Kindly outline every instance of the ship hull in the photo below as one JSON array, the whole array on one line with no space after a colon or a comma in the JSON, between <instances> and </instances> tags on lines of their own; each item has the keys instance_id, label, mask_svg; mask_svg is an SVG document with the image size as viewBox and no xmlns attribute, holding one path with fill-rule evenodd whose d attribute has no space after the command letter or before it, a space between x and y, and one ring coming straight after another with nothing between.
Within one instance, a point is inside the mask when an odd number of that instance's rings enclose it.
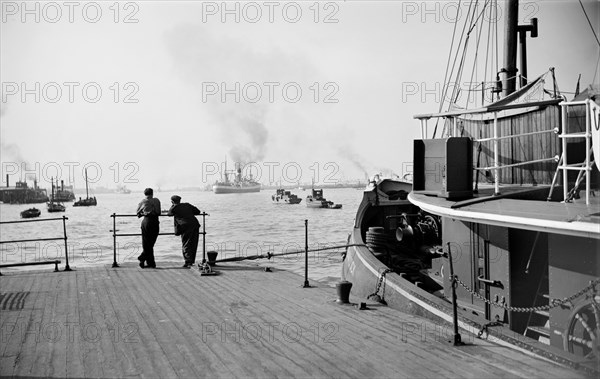
<instances>
[{"instance_id":1,"label":"ship hull","mask_svg":"<svg viewBox=\"0 0 600 379\"><path fill-rule=\"evenodd\" d=\"M213 192L216 194L221 194L244 193L251 193L260 192L261 188L259 184L255 185L239 186L226 185L215 184L213 187Z\"/></svg>"},{"instance_id":2,"label":"ship hull","mask_svg":"<svg viewBox=\"0 0 600 379\"><path fill-rule=\"evenodd\" d=\"M582 346L578 341L593 339L585 333L596 327L593 302L600 300L591 290L584 292L592 295L572 297L600 276L599 263L596 257L599 246L597 239L553 233L530 230L462 221L448 217L441 217L439 227L441 238L438 251L446 251L445 246L451 246L454 274L468 286L474 288L490 301L505 299L508 309L492 306L472 295L462 285L457 287L457 322L461 330L470 332L465 337L476 335L522 352L547 358L562 364L594 373L598 362L593 361L582 364L582 356L593 356L593 347ZM394 260L391 250L375 247L369 234L374 225L392 236L398 225L392 222L398 215L422 213L412 193L404 198L390 196L402 188L402 184L387 179L379 187L366 192L357 212L355 224L348 238L349 246L344 256L341 278L352 283L351 293L357 297L380 301L393 308L428 318L439 324L448 340L452 340L453 307L451 302L452 290L449 259L447 255L434 256L427 264L416 269L408 269L392 264ZM534 312L517 309L541 305L542 294L552 299L572 298L566 306L554 306L546 313L549 336L546 342L531 332L543 328L531 326L537 316ZM477 279L479 267L485 260L484 277L495 285L481 285ZM418 246L411 252L417 255L426 250ZM587 329L579 320L589 321ZM576 251L578 260L572 258ZM408 261L405 256L399 262ZM476 276L471 280L473 270Z\"/></svg>"}]
</instances>

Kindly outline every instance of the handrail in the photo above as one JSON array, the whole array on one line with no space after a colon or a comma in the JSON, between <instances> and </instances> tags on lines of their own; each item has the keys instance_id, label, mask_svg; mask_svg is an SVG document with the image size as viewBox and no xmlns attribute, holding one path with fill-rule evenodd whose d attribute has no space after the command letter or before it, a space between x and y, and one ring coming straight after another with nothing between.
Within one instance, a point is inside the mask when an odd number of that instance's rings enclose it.
<instances>
[{"instance_id":1,"label":"handrail","mask_svg":"<svg viewBox=\"0 0 600 379\"><path fill-rule=\"evenodd\" d=\"M66 226L66 221L69 217L63 216L59 218L36 219L32 220L22 220L4 221L0 222L0 224L13 224L20 223L37 222L63 220L63 237L46 238L24 239L20 240L0 241L0 244L9 243L32 242L37 241L41 241L64 240L65 250L65 269L62 271L72 271L69 265L68 256L68 248ZM50 264L55 264L56 266L55 272L59 270L57 265L61 262L55 259L54 261L36 262L25 262L12 264L8 264L0 265L0 267L15 267L31 265Z\"/></svg>"},{"instance_id":2,"label":"handrail","mask_svg":"<svg viewBox=\"0 0 600 379\"><path fill-rule=\"evenodd\" d=\"M594 157L594 160L590 159L593 150L592 141L592 120L596 120L600 113L600 107L590 99L566 102L561 103L562 109L562 121L563 125L562 132L559 137L562 141L562 149L561 164L558 165L557 172L562 170L563 182L563 201L568 202L571 200L569 195L567 170L579 171L575 184L574 190L578 188L581 182L583 174L585 175L586 183L585 197L586 205L590 205L591 179L591 171L594 164L598 157ZM567 152L567 138L581 138L585 139L585 143L586 155L584 161L576 164L568 163ZM572 133L569 132L568 118L569 106L585 106L585 131Z\"/></svg>"},{"instance_id":3,"label":"handrail","mask_svg":"<svg viewBox=\"0 0 600 379\"><path fill-rule=\"evenodd\" d=\"M113 218L113 262L112 267L115 268L119 267L117 260L117 237L122 237L141 236L141 233L125 233L117 234L116 223L117 217L139 217L135 214L118 214L114 213L109 217ZM197 216L202 216L202 226L203 230L199 232L203 237L203 260L202 264L206 262L206 247L205 238L206 234L205 227L205 217L210 215L208 213L202 212ZM171 215L165 214L161 214L157 217L174 217ZM160 233L157 235L176 235L172 232L170 233Z\"/></svg>"},{"instance_id":4,"label":"handrail","mask_svg":"<svg viewBox=\"0 0 600 379\"><path fill-rule=\"evenodd\" d=\"M31 262L18 263L10 264L0 264L0 268L9 267L17 267L33 265L37 265L54 264L55 268L54 272L59 272L58 265L62 262L59 260L53 260L51 261ZM1 272L0 276L2 276Z\"/></svg>"},{"instance_id":5,"label":"handrail","mask_svg":"<svg viewBox=\"0 0 600 379\"><path fill-rule=\"evenodd\" d=\"M546 100L533 102L491 106L469 110L459 110L440 113L415 115L414 118L420 120L422 138L427 138L427 120L434 118L449 118L453 119L453 129L452 136L458 136L457 123L458 116L472 114L493 113L492 136L487 138L473 139L474 142L493 142L493 166L485 167L474 167L474 170L492 170L494 175L494 195L500 195L500 170L515 167L538 163L553 161L559 162L560 157L549 157L502 165L500 159L500 141L526 136L530 136L548 133L559 134L559 129L557 128L511 135L500 135L500 130L498 122L498 113L505 110L514 109L536 107L561 104L564 101L561 99Z\"/></svg>"}]
</instances>

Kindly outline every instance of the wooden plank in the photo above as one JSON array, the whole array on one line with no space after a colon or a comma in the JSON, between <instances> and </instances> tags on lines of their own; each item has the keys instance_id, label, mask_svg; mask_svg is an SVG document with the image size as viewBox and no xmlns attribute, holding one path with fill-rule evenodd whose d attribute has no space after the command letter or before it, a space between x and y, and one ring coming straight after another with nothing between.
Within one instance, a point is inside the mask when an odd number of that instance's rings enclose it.
<instances>
[{"instance_id":1,"label":"wooden plank","mask_svg":"<svg viewBox=\"0 0 600 379\"><path fill-rule=\"evenodd\" d=\"M88 326L88 339L70 340L66 338L53 344L33 344L29 334L24 339L10 338L3 342L1 359L9 362L14 352L20 357L15 365L1 366L0 375L37 375L55 377L88 376L119 377L129 376L294 377L437 377L537 376L540 372L545 377L581 377L580 373L463 335L470 345L456 349L446 342L451 335L450 327L369 302L369 310L362 311L351 305L336 305L335 289L310 281L314 288L302 288L303 278L285 271L265 272L253 265L222 265L220 276L202 277L197 271L180 269L176 263L160 262L158 270L140 269L131 264L115 269L106 267L86 269L53 277L43 273L32 275L30 280L21 280L19 273L0 277L0 288L29 288L36 296L37 304L20 315L29 319L60 323L72 322L76 318L81 325L95 325L102 332L97 342ZM112 335L104 324L119 325L119 334L128 322L136 326L134 338L126 343L123 334ZM1 311L3 325L9 311Z\"/></svg>"}]
</instances>

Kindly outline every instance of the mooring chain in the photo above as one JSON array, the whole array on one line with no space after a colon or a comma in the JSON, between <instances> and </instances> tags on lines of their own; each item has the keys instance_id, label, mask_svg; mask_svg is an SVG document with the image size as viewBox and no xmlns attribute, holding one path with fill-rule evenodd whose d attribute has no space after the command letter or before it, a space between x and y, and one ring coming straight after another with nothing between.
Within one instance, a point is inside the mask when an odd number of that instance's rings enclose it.
<instances>
[{"instance_id":1,"label":"mooring chain","mask_svg":"<svg viewBox=\"0 0 600 379\"><path fill-rule=\"evenodd\" d=\"M479 331L477 335L477 338L481 338L482 334L483 336L484 330L489 336L489 332L488 328L490 327L497 326L503 326L503 323L499 321L492 321L494 322L485 323Z\"/></svg>"},{"instance_id":2,"label":"mooring chain","mask_svg":"<svg viewBox=\"0 0 600 379\"><path fill-rule=\"evenodd\" d=\"M368 296L367 299L369 299L373 297L378 296L378 293L382 285L384 279L387 273L394 271L388 268L381 272L378 282L376 286L375 292Z\"/></svg>"},{"instance_id":3,"label":"mooring chain","mask_svg":"<svg viewBox=\"0 0 600 379\"><path fill-rule=\"evenodd\" d=\"M511 311L519 312L523 312L546 311L569 303L573 300L581 296L585 293L594 289L596 285L600 283L600 278L589 282L590 284L568 298L561 299L551 299L550 304L536 307L515 307L509 306L487 299L479 293L474 291L464 283L455 275L455 281L458 283L471 294L486 303L496 307Z\"/></svg>"}]
</instances>

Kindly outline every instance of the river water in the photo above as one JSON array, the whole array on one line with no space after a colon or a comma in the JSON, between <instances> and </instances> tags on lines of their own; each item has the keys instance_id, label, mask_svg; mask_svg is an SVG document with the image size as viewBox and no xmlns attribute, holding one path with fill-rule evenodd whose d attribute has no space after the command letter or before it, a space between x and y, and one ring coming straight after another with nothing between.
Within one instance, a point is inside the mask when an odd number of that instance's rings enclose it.
<instances>
[{"instance_id":1,"label":"river water","mask_svg":"<svg viewBox=\"0 0 600 379\"><path fill-rule=\"evenodd\" d=\"M311 191L293 190L303 201L298 205L274 204L271 199L274 190L264 190L258 193L238 194L214 194L210 192L175 191L154 192L165 211L170 207L170 197L174 194L180 195L183 202L189 202L208 214L204 223L206 230L206 251L218 251L218 259L230 257L245 257L270 253L278 254L299 251L303 253L252 261L260 264L304 274L305 220L308 220L308 249L315 249L345 244L352 228L356 212L363 195L362 189L324 189L324 197L333 202L343 204L342 209L312 209L305 206L305 198ZM112 214L123 215L133 215L143 194L130 194L97 194L98 205L94 207L73 207L73 203L65 203L67 210L63 213L48 213L45 204L0 204L0 221L20 220L20 211L34 206L43 212L37 220L66 216L67 244L70 268L112 265L114 259L113 222ZM60 259L64 268L65 245L63 240L29 242L9 242L0 245L0 264ZM63 237L63 221L50 221L0 225L0 241L10 241L29 239ZM309 253L309 280L317 280L333 286L340 278L342 249ZM158 266L171 267L183 264L180 238L172 235L160 235L155 246L155 255ZM141 251L141 236L117 237L117 263L137 263L136 259ZM117 234L140 233L140 220L136 217L116 217ZM161 217L161 233L173 233L172 218ZM3 271L39 269L45 266L28 266L16 268L4 268ZM198 249L197 262L202 261L202 235Z\"/></svg>"}]
</instances>

